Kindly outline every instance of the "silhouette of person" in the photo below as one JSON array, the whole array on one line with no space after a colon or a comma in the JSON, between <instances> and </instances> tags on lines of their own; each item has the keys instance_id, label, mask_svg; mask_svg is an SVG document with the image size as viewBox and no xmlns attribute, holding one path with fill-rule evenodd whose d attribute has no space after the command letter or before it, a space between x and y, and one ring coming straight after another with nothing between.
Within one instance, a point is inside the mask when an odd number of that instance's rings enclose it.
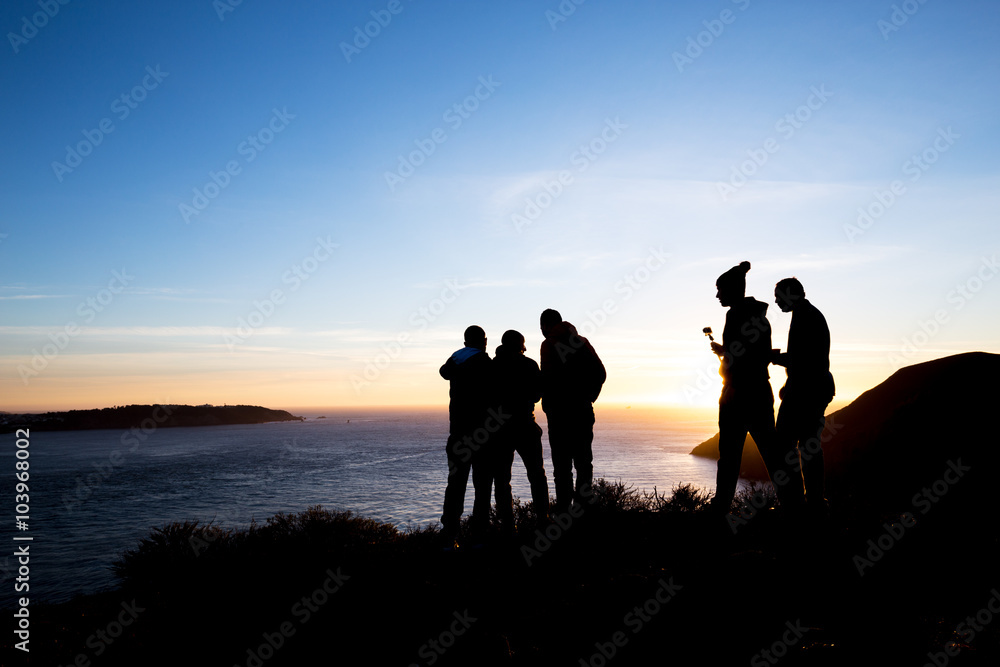
<instances>
[{"instance_id":1,"label":"silhouette of person","mask_svg":"<svg viewBox=\"0 0 1000 667\"><path fill-rule=\"evenodd\" d=\"M499 426L491 416L493 375L492 361L486 352L487 338L482 327L471 325L464 331L464 347L454 352L440 369L441 376L450 382L450 400L449 407L450 429L446 447L449 469L442 518L442 537L453 545L461 521L470 469L472 473L475 496L472 521L474 533L484 533L489 522L492 473L486 444Z\"/></svg>"},{"instance_id":2,"label":"silhouette of person","mask_svg":"<svg viewBox=\"0 0 1000 667\"><path fill-rule=\"evenodd\" d=\"M781 401L776 424L778 448L790 472L792 493L801 494L804 487L806 505L810 511L822 513L826 506L824 486L824 464L821 437L825 424L825 410L835 394L834 379L829 369L830 335L827 323L821 312L806 299L803 286L795 277L780 280L775 287L775 302L782 311L792 313L785 353L776 352L772 355L772 363L786 367L787 380L779 392Z\"/></svg>"},{"instance_id":3,"label":"silhouette of person","mask_svg":"<svg viewBox=\"0 0 1000 667\"><path fill-rule=\"evenodd\" d=\"M597 400L606 377L606 370L595 350L586 338L579 336L575 327L562 319L558 311L547 309L540 315L540 329L545 338L541 346L542 407L547 417L556 495L555 511L564 512L573 500L580 502L591 499L593 475L593 428L595 421L593 402ZM573 467L577 474L574 492Z\"/></svg>"},{"instance_id":4,"label":"silhouette of person","mask_svg":"<svg viewBox=\"0 0 1000 667\"><path fill-rule=\"evenodd\" d=\"M721 305L728 308L721 344L712 341L711 348L721 359L720 374L724 380L719 402L720 455L717 471L717 486L712 505L714 511L724 514L729 512L736 491L746 434L751 434L771 476L781 467L775 446L774 402L768 371L771 353L771 328L766 316L767 304L745 295L747 274L751 264L745 261L721 274L717 280L717 298Z\"/></svg>"},{"instance_id":5,"label":"silhouette of person","mask_svg":"<svg viewBox=\"0 0 1000 667\"><path fill-rule=\"evenodd\" d=\"M519 455L525 467L530 486L535 515L543 520L547 517L549 500L547 480L544 468L541 436L543 432L534 419L534 407L541 397L541 373L537 363L524 355L525 341L523 334L509 329L503 334L502 345L498 347L493 362L498 416L504 420L496 435L496 445L493 449L494 457L494 478L497 512L503 534L513 534L514 521L511 485L511 469L515 452Z\"/></svg>"}]
</instances>

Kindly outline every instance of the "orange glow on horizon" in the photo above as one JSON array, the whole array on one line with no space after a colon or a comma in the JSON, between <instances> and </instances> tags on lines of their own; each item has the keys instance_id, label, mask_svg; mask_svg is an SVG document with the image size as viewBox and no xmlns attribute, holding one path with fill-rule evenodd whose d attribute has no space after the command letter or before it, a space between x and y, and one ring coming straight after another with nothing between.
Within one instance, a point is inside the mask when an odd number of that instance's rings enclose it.
<instances>
[{"instance_id":1,"label":"orange glow on horizon","mask_svg":"<svg viewBox=\"0 0 1000 667\"><path fill-rule=\"evenodd\" d=\"M7 412L38 412L107 407L117 405L164 403L198 405L249 404L274 408L282 406L313 406L317 409L342 408L448 406L448 384L437 375L439 360L449 353L430 348L387 369L377 380L359 388L350 381L358 366L353 361L328 355L263 352L234 356L217 355L131 354L69 355L59 359L25 386L15 377L7 380L13 388L0 408ZM715 359L699 347L693 352L680 344L670 349L641 349L607 345L600 351L610 374L597 407L630 406L646 409L698 413L716 411L721 384ZM838 391L830 410L838 409L891 375L895 371L879 351L835 352L831 360ZM784 379L784 370L774 367L770 375L775 397ZM22 360L7 358L9 369Z\"/></svg>"}]
</instances>

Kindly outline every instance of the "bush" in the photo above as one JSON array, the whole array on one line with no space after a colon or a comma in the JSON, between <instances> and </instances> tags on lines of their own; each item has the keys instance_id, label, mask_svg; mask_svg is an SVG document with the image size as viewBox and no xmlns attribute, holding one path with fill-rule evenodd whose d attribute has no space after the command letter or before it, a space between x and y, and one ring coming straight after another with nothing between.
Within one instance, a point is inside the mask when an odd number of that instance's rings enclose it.
<instances>
[{"instance_id":1,"label":"bush","mask_svg":"<svg viewBox=\"0 0 1000 667\"><path fill-rule=\"evenodd\" d=\"M439 546L439 526L435 524L416 529L399 530L394 526L345 511L326 510L319 506L312 506L299 513L278 513L261 524L253 521L245 528L224 528L210 522L203 524L196 521L176 522L154 529L133 548L123 551L111 567L123 584L164 587L185 578L230 579L273 567L273 563L286 560L289 554L296 554L303 566L309 561L323 562L353 557L368 559L377 555L392 557ZM592 510L605 515L665 512L697 512L711 500L711 494L687 484L676 485L669 497L655 488L650 492L636 490L633 485L599 478L593 482L594 500ZM538 519L532 503L513 498L516 531L529 533L537 527ZM756 484L738 493L737 500L742 506L749 505L754 494L762 494L773 505L773 489ZM459 538L470 535L470 517L464 517ZM491 531L499 532L495 504L491 509Z\"/></svg>"},{"instance_id":2,"label":"bush","mask_svg":"<svg viewBox=\"0 0 1000 667\"><path fill-rule=\"evenodd\" d=\"M253 521L244 529L224 529L211 523L201 524L196 521L175 522L162 527L155 528L132 549L125 550L112 565L115 574L124 583L138 584L163 583L197 573L207 577L245 572L257 567L267 567L286 558L289 553L308 554L319 559L333 555L355 554L395 546L411 538L420 539L435 532L432 528L405 534L391 525L355 515L351 512L326 510L319 506L312 506L297 514L279 513L267 519L263 525Z\"/></svg>"},{"instance_id":3,"label":"bush","mask_svg":"<svg viewBox=\"0 0 1000 667\"><path fill-rule=\"evenodd\" d=\"M595 481L594 490L598 508L607 512L693 512L704 508L711 500L712 494L695 487L688 483L675 485L669 497L654 487L652 492L638 491L630 484L626 484L619 480L611 483L602 478Z\"/></svg>"},{"instance_id":4,"label":"bush","mask_svg":"<svg viewBox=\"0 0 1000 667\"><path fill-rule=\"evenodd\" d=\"M738 491L734 499L734 512L741 515L747 514L751 515L765 508L774 508L778 502L776 493L771 483L754 481L746 487Z\"/></svg>"},{"instance_id":5,"label":"bush","mask_svg":"<svg viewBox=\"0 0 1000 667\"><path fill-rule=\"evenodd\" d=\"M687 483L677 485L673 488L671 498L665 501L658 509L662 511L675 512L695 512L706 508L713 498L713 494Z\"/></svg>"}]
</instances>

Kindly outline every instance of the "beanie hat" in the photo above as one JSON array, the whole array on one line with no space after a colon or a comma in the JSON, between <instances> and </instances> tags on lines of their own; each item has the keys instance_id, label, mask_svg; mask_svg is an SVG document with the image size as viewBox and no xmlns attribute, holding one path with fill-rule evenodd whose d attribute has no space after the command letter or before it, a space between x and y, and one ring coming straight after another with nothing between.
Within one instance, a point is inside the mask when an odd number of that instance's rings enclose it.
<instances>
[{"instance_id":1,"label":"beanie hat","mask_svg":"<svg viewBox=\"0 0 1000 667\"><path fill-rule=\"evenodd\" d=\"M726 288L734 291L745 292L746 286L746 273L750 270L751 266L748 261L743 261L738 265L733 267L719 276L716 283L717 287L721 289Z\"/></svg>"}]
</instances>

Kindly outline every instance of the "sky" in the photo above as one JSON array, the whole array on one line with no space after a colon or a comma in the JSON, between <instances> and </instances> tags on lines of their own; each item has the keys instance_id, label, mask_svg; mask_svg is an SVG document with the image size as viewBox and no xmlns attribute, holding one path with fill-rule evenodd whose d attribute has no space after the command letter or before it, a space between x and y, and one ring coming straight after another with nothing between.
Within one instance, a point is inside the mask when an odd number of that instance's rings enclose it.
<instances>
[{"instance_id":1,"label":"sky","mask_svg":"<svg viewBox=\"0 0 1000 667\"><path fill-rule=\"evenodd\" d=\"M702 327L722 330L726 312L715 299L715 278L742 260L751 261L747 293L769 303L774 347L785 347L789 317L772 304L774 283L794 274L830 324L838 403L849 401L906 365L970 350L1000 352L998 113L1000 4L970 0L794 2L512 1L502 3L389 0L347 2L10 0L0 10L0 120L0 351L1 411L44 411L141 403L256 404L272 407L446 405L448 388L437 372L472 323L485 327L491 351L507 328L521 331L537 360L540 311L554 307L589 338L609 370L600 403L709 408L717 403L720 379ZM779 387L785 372L774 366L771 382Z\"/></svg>"}]
</instances>

